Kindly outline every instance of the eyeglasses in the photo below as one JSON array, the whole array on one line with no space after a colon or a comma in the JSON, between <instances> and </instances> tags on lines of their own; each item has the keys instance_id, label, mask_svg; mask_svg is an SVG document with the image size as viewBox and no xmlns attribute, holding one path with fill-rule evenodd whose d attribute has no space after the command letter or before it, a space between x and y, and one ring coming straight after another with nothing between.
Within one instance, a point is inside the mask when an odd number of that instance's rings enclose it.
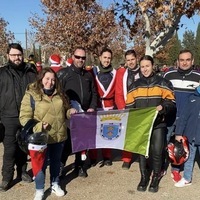
<instances>
[{"instance_id":1,"label":"eyeglasses","mask_svg":"<svg viewBox=\"0 0 200 200\"><path fill-rule=\"evenodd\" d=\"M74 55L75 58L78 59L86 60L86 56L82 56Z\"/></svg>"},{"instance_id":2,"label":"eyeglasses","mask_svg":"<svg viewBox=\"0 0 200 200\"><path fill-rule=\"evenodd\" d=\"M14 57L22 57L22 54L9 54L9 56Z\"/></svg>"}]
</instances>

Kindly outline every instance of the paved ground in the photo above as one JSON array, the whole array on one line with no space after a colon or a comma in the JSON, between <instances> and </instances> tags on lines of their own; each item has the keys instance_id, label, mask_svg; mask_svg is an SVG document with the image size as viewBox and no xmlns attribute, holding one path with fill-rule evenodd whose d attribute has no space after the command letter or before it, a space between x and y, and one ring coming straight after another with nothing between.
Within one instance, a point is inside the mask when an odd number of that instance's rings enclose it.
<instances>
[{"instance_id":1,"label":"paved ground","mask_svg":"<svg viewBox=\"0 0 200 200\"><path fill-rule=\"evenodd\" d=\"M192 185L184 188L177 188L173 186L173 182L170 176L169 169L166 176L161 180L160 184L160 188L158 192L154 194L147 191L145 192L138 192L136 189L138 183L140 179L138 164L137 162L134 162L131 167L128 171L121 169L122 162L120 160L120 151L114 151L114 161L112 167L107 167L99 168L99 165L92 168L88 169L88 178L80 178L75 176L72 169L72 164L74 160L74 156L71 156L68 162L68 166L65 168L66 172L66 176L61 180L62 187L66 189L67 193L64 197L56 197L55 195L48 192L49 182L49 175L47 172L46 185L46 195L45 199L52 200L60 199L77 200L145 200L178 200L184 199L193 200L200 199L200 175L199 166L196 161L194 170L193 183ZM32 200L34 195L34 183L29 183L19 182L6 192L0 193L0 200ZM2 150L3 152L2 144L0 144L0 167L2 163ZM29 167L30 169L30 162Z\"/></svg>"}]
</instances>

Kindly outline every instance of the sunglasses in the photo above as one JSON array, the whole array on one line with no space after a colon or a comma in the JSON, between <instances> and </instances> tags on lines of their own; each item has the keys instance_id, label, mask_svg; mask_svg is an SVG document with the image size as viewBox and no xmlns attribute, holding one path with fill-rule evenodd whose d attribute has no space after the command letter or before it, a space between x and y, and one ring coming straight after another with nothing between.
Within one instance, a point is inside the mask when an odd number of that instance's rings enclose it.
<instances>
[{"instance_id":1,"label":"sunglasses","mask_svg":"<svg viewBox=\"0 0 200 200\"><path fill-rule=\"evenodd\" d=\"M78 59L86 60L86 56L80 56L74 55L75 58Z\"/></svg>"}]
</instances>

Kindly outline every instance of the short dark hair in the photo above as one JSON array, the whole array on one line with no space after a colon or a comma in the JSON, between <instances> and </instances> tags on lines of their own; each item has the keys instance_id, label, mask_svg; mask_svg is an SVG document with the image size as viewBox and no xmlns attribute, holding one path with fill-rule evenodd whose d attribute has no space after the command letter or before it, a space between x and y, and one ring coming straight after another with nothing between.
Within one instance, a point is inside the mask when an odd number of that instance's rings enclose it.
<instances>
[{"instance_id":1,"label":"short dark hair","mask_svg":"<svg viewBox=\"0 0 200 200\"><path fill-rule=\"evenodd\" d=\"M131 49L129 51L128 49L125 53L125 57L128 55L134 55L134 57L137 57L137 55L135 51L136 50Z\"/></svg>"},{"instance_id":2,"label":"short dark hair","mask_svg":"<svg viewBox=\"0 0 200 200\"><path fill-rule=\"evenodd\" d=\"M35 55L31 54L30 53L29 58L34 58L34 56Z\"/></svg>"},{"instance_id":3,"label":"short dark hair","mask_svg":"<svg viewBox=\"0 0 200 200\"><path fill-rule=\"evenodd\" d=\"M147 60L151 62L153 66L154 64L154 62L153 57L152 57L149 55L145 55L141 57L139 63L143 60Z\"/></svg>"},{"instance_id":4,"label":"short dark hair","mask_svg":"<svg viewBox=\"0 0 200 200\"><path fill-rule=\"evenodd\" d=\"M11 49L11 48L16 49L20 51L21 51L22 55L23 54L23 50L22 46L18 43L10 43L8 46L7 50L7 54L9 54Z\"/></svg>"},{"instance_id":5,"label":"short dark hair","mask_svg":"<svg viewBox=\"0 0 200 200\"><path fill-rule=\"evenodd\" d=\"M104 52L109 52L111 55L112 57L112 53L113 54L111 49L107 48L103 48L100 53L100 57Z\"/></svg>"},{"instance_id":6,"label":"short dark hair","mask_svg":"<svg viewBox=\"0 0 200 200\"><path fill-rule=\"evenodd\" d=\"M179 55L185 53L190 53L193 59L193 54L191 50L187 49L182 49L184 50L180 50L178 57L179 60Z\"/></svg>"},{"instance_id":7,"label":"short dark hair","mask_svg":"<svg viewBox=\"0 0 200 200\"><path fill-rule=\"evenodd\" d=\"M85 48L81 46L77 46L74 50L73 54L74 53L75 53L76 50L82 50L86 52L86 49Z\"/></svg>"}]
</instances>

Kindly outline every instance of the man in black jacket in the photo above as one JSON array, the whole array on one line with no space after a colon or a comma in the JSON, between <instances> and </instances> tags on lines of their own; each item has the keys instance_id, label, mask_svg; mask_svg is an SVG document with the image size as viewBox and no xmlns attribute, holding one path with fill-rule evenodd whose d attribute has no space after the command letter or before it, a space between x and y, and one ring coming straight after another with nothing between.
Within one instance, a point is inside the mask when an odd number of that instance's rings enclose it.
<instances>
[{"instance_id":1,"label":"man in black jacket","mask_svg":"<svg viewBox=\"0 0 200 200\"><path fill-rule=\"evenodd\" d=\"M16 140L16 133L21 129L21 125L19 121L19 113L20 109L21 101L24 95L27 85L35 80L37 72L35 70L31 65L24 62L23 59L23 50L21 46L17 43L13 43L8 46L7 55L8 59L8 63L0 69L0 117L1 121L5 128L5 136L3 140L4 152L3 156L2 177L2 182L0 185L0 191L5 191L11 187L14 175L14 167L16 164L17 179L29 182L33 179L31 178L26 171L27 165L27 155L20 149Z\"/></svg>"},{"instance_id":2,"label":"man in black jacket","mask_svg":"<svg viewBox=\"0 0 200 200\"><path fill-rule=\"evenodd\" d=\"M76 48L72 57L73 61L72 65L69 67L62 69L58 72L58 76L61 82L62 87L64 91L69 98L72 106L73 107L77 110L77 112L94 112L97 106L97 95L92 74L84 69L86 57L86 52L84 48L80 47L79 47L77 48ZM83 167L84 162L81 158L81 152L77 152L79 153L76 153L75 165L75 169L80 177L87 177L87 173ZM69 136L66 142L65 143L65 147L64 147L62 156L61 161L64 167L68 157L71 153L71 148L70 131L68 128L68 136Z\"/></svg>"}]
</instances>

